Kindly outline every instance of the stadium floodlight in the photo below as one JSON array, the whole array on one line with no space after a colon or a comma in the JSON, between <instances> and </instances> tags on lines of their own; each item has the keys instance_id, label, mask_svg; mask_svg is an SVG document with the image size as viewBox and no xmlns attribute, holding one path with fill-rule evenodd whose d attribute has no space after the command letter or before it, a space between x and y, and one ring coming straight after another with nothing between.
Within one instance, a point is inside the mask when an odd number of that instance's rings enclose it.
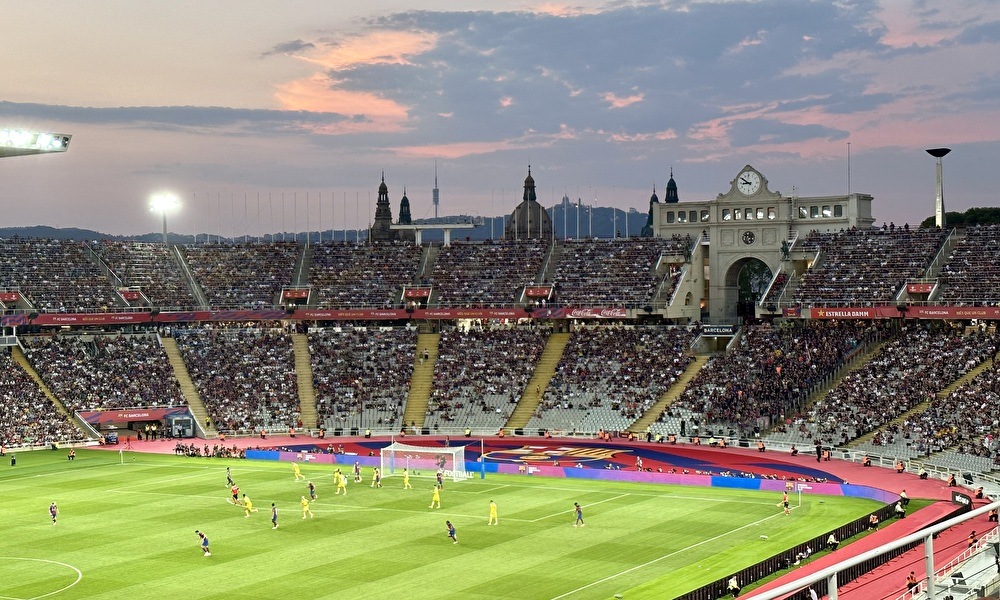
<instances>
[{"instance_id":1,"label":"stadium floodlight","mask_svg":"<svg viewBox=\"0 0 1000 600\"><path fill-rule=\"evenodd\" d=\"M0 128L0 158L26 155L55 153L67 151L72 136L68 134L30 131L15 129Z\"/></svg>"},{"instance_id":2,"label":"stadium floodlight","mask_svg":"<svg viewBox=\"0 0 1000 600\"><path fill-rule=\"evenodd\" d=\"M150 211L156 213L162 214L163 232L163 243L168 246L167 214L176 211L180 206L180 202L176 195L169 193L157 193L151 197L149 201Z\"/></svg>"},{"instance_id":3,"label":"stadium floodlight","mask_svg":"<svg viewBox=\"0 0 1000 600\"><path fill-rule=\"evenodd\" d=\"M952 149L946 148L935 148L931 149L927 149L926 152L937 159L936 164L936 195L935 214L936 226L943 228L946 224L944 201L943 178L943 166L942 161L943 157L950 153Z\"/></svg>"}]
</instances>

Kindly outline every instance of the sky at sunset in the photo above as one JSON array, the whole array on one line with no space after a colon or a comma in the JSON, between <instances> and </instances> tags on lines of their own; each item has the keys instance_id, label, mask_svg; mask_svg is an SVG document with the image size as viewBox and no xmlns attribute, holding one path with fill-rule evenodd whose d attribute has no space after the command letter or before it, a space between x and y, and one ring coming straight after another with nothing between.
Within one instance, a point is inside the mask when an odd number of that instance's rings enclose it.
<instances>
[{"instance_id":1,"label":"sky at sunset","mask_svg":"<svg viewBox=\"0 0 1000 600\"><path fill-rule=\"evenodd\" d=\"M255 235L269 231L367 227L383 171L396 218L404 186L415 218L433 216L431 197L436 162L443 214L498 215L515 207L529 163L544 207L559 203L564 194L583 203L646 211L653 187L661 197L672 167L681 201L714 199L747 163L767 176L770 189L801 196L870 192L877 222L916 223L934 213L935 162L923 149L950 146L944 167L947 210L997 205L1000 150L1000 1L842 0L534 2L471 0L320 0L0 1L5 32L0 41L0 128L46 130L74 135L68 153L0 159L2 226L82 227L122 236L158 231L162 222L147 207L150 196L166 190L179 196L182 208L167 217L171 232Z\"/></svg>"}]
</instances>

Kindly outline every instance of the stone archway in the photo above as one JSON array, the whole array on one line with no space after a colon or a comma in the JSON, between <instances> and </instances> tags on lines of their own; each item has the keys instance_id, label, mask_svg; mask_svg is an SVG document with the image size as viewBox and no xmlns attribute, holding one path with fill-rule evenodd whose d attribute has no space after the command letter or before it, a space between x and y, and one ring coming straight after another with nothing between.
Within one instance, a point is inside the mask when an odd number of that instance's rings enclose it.
<instances>
[{"instance_id":1,"label":"stone archway","mask_svg":"<svg viewBox=\"0 0 1000 600\"><path fill-rule=\"evenodd\" d=\"M738 318L742 319L755 317L755 305L763 296L773 276L773 270L761 259L753 256L741 257L732 263L726 271L725 277L726 313L728 319Z\"/></svg>"}]
</instances>

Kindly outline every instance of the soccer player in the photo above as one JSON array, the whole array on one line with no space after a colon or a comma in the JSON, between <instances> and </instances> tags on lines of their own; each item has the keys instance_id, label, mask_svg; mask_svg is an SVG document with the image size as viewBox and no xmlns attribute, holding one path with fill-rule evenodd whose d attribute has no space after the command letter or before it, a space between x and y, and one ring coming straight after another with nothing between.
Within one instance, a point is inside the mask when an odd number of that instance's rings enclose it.
<instances>
[{"instance_id":1,"label":"soccer player","mask_svg":"<svg viewBox=\"0 0 1000 600\"><path fill-rule=\"evenodd\" d=\"M780 501L777 506L782 507L785 515L790 515L788 491L783 492L781 503Z\"/></svg>"},{"instance_id":2,"label":"soccer player","mask_svg":"<svg viewBox=\"0 0 1000 600\"><path fill-rule=\"evenodd\" d=\"M489 505L489 518L488 525L498 525L498 514L497 507L496 503L492 500L490 500Z\"/></svg>"},{"instance_id":3,"label":"soccer player","mask_svg":"<svg viewBox=\"0 0 1000 600\"><path fill-rule=\"evenodd\" d=\"M376 488L382 488L381 479L381 475L379 467L374 467L373 473L371 487Z\"/></svg>"},{"instance_id":4,"label":"soccer player","mask_svg":"<svg viewBox=\"0 0 1000 600\"><path fill-rule=\"evenodd\" d=\"M412 486L410 482L410 476L408 471L405 467L403 470L403 485L404 489L412 489Z\"/></svg>"},{"instance_id":5,"label":"soccer player","mask_svg":"<svg viewBox=\"0 0 1000 600\"><path fill-rule=\"evenodd\" d=\"M244 493L242 496L243 503L245 510L245 518L249 518L251 512L258 513L258 509L254 508L251 500Z\"/></svg>"},{"instance_id":6,"label":"soccer player","mask_svg":"<svg viewBox=\"0 0 1000 600\"><path fill-rule=\"evenodd\" d=\"M234 484L230 489L232 496L232 503L238 506L242 504L239 498L240 490L238 486Z\"/></svg>"},{"instance_id":7,"label":"soccer player","mask_svg":"<svg viewBox=\"0 0 1000 600\"><path fill-rule=\"evenodd\" d=\"M357 460L354 464L354 483L358 483L362 482L361 468L359 463Z\"/></svg>"},{"instance_id":8,"label":"soccer player","mask_svg":"<svg viewBox=\"0 0 1000 600\"><path fill-rule=\"evenodd\" d=\"M309 481L307 485L308 485L308 489L309 493L310 501L316 501L317 497L315 486L313 482Z\"/></svg>"},{"instance_id":9,"label":"soccer player","mask_svg":"<svg viewBox=\"0 0 1000 600\"><path fill-rule=\"evenodd\" d=\"M440 500L440 488L434 485L432 499L429 508L435 508L435 503L437 504L436 508L441 509Z\"/></svg>"},{"instance_id":10,"label":"soccer player","mask_svg":"<svg viewBox=\"0 0 1000 600\"><path fill-rule=\"evenodd\" d=\"M236 484L235 483L231 475L230 469L231 468L227 466L226 468L227 486L228 487L234 486Z\"/></svg>"},{"instance_id":11,"label":"soccer player","mask_svg":"<svg viewBox=\"0 0 1000 600\"><path fill-rule=\"evenodd\" d=\"M199 536L200 540L200 544L203 552L203 556L207 557L211 555L209 544L209 540L207 536L202 532L196 529L195 533Z\"/></svg>"},{"instance_id":12,"label":"soccer player","mask_svg":"<svg viewBox=\"0 0 1000 600\"><path fill-rule=\"evenodd\" d=\"M292 465L295 477L295 481L303 480L307 479L301 474L300 468L297 462L293 462Z\"/></svg>"},{"instance_id":13,"label":"soccer player","mask_svg":"<svg viewBox=\"0 0 1000 600\"><path fill-rule=\"evenodd\" d=\"M448 519L446 525L448 532L448 537L452 539L454 544L458 544L456 528L454 526Z\"/></svg>"},{"instance_id":14,"label":"soccer player","mask_svg":"<svg viewBox=\"0 0 1000 600\"><path fill-rule=\"evenodd\" d=\"M300 502L302 509L302 519L306 519L308 514L308 518L313 518L313 514L310 508L310 503L308 499L304 496L302 496Z\"/></svg>"},{"instance_id":15,"label":"soccer player","mask_svg":"<svg viewBox=\"0 0 1000 600\"><path fill-rule=\"evenodd\" d=\"M336 490L335 495L339 495L342 489L345 496L347 495L346 486L347 479L338 468L335 472L334 477L336 485Z\"/></svg>"},{"instance_id":16,"label":"soccer player","mask_svg":"<svg viewBox=\"0 0 1000 600\"><path fill-rule=\"evenodd\" d=\"M443 488L443 471L439 469L436 474L436 479L438 489L439 488Z\"/></svg>"},{"instance_id":17,"label":"soccer player","mask_svg":"<svg viewBox=\"0 0 1000 600\"><path fill-rule=\"evenodd\" d=\"M53 525L57 524L58 509L57 505L55 501L50 504L49 511Z\"/></svg>"},{"instance_id":18,"label":"soccer player","mask_svg":"<svg viewBox=\"0 0 1000 600\"><path fill-rule=\"evenodd\" d=\"M272 529L278 529L278 510L276 507L275 503L271 503L271 513Z\"/></svg>"},{"instance_id":19,"label":"soccer player","mask_svg":"<svg viewBox=\"0 0 1000 600\"><path fill-rule=\"evenodd\" d=\"M582 506L578 503L574 502L575 521L573 525L575 527L579 526L581 527L585 526L583 516Z\"/></svg>"}]
</instances>

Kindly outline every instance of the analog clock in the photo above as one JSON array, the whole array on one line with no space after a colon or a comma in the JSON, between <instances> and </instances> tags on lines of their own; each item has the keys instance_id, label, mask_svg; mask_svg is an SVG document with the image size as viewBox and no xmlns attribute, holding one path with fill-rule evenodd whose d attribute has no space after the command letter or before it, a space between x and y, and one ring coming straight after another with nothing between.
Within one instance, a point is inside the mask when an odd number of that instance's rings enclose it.
<instances>
[{"instance_id":1,"label":"analog clock","mask_svg":"<svg viewBox=\"0 0 1000 600\"><path fill-rule=\"evenodd\" d=\"M736 185L738 191L746 196L750 196L756 193L760 189L761 183L760 175L755 171L747 170L740 173L737 178Z\"/></svg>"},{"instance_id":2,"label":"analog clock","mask_svg":"<svg viewBox=\"0 0 1000 600\"><path fill-rule=\"evenodd\" d=\"M756 237L753 231L744 231L742 235L742 239L743 243L747 245L751 245L755 243Z\"/></svg>"}]
</instances>

